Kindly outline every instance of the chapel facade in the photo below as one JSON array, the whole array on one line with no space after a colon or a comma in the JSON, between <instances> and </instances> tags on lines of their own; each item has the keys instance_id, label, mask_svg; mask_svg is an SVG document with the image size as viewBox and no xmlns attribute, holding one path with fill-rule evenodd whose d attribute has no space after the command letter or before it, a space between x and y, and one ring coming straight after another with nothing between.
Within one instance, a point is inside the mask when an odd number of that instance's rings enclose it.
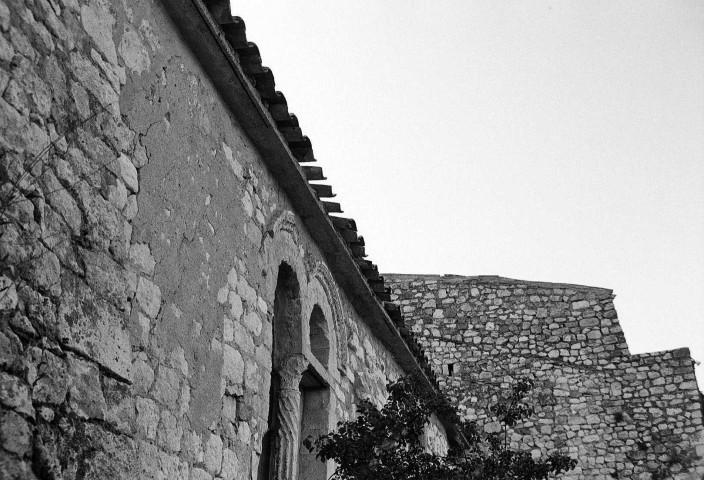
<instances>
[{"instance_id":1,"label":"chapel facade","mask_svg":"<svg viewBox=\"0 0 704 480\"><path fill-rule=\"evenodd\" d=\"M312 439L353 417L360 399L384 403L387 382L411 375L427 390L445 389L452 397L466 399L445 370L450 363L424 331L416 332L431 354L426 358L412 331L429 322L415 297L426 284L392 287L365 256L365 245L353 219L345 218L315 158L313 147L261 59L258 47L247 39L244 22L230 13L229 2L221 0L0 0L0 385L0 479L177 479L204 480L327 479L335 465L318 461L306 447ZM427 432L427 448L442 455L457 438L450 426L435 418ZM580 443L554 446L581 458ZM684 428L701 428L701 419L687 406L691 421ZM471 372L464 358L457 359L458 371ZM605 478L582 469L581 478Z\"/></svg>"},{"instance_id":2,"label":"chapel facade","mask_svg":"<svg viewBox=\"0 0 704 480\"><path fill-rule=\"evenodd\" d=\"M3 0L0 4L0 147L3 156L0 324L0 476L4 479L50 478L287 479L328 479L334 465L318 461L305 446L353 415L361 398L384 403L386 383L411 374L428 389L437 389L431 369L410 335L400 333L398 311L377 269L364 258L364 244L352 220L329 214L341 211L315 162L312 146L260 58L257 47L246 39L244 22L230 15L228 3L195 1ZM430 431L429 448L445 452L449 441L440 421Z\"/></svg>"}]
</instances>

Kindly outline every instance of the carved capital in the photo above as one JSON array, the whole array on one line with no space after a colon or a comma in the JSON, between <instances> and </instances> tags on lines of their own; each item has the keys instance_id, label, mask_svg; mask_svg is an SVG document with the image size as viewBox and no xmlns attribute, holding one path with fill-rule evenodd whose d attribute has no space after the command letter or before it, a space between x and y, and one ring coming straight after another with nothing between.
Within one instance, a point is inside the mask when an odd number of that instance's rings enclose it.
<instances>
[{"instance_id":1,"label":"carved capital","mask_svg":"<svg viewBox=\"0 0 704 480\"><path fill-rule=\"evenodd\" d=\"M287 391L292 390L299 391L299 385L304 371L308 368L309 364L303 355L297 354L289 355L284 358L278 371L281 379L281 391Z\"/></svg>"}]
</instances>

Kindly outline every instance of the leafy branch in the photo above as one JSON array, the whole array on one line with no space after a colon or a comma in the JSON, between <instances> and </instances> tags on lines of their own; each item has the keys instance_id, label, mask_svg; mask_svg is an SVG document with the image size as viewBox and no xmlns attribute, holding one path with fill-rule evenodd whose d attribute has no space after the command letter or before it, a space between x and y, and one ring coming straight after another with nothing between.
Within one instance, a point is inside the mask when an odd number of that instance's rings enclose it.
<instances>
[{"instance_id":1,"label":"leafy branch","mask_svg":"<svg viewBox=\"0 0 704 480\"><path fill-rule=\"evenodd\" d=\"M485 434L474 422L462 422L444 397L434 392L422 391L412 379L407 377L388 385L389 398L381 410L368 400L364 400L358 405L357 416L354 420L339 423L337 431L321 436L314 445L318 458L324 461L334 460L338 466L331 479L337 480L466 480L473 479L502 480L506 479L541 480L573 469L577 463L574 459L556 453L535 460L530 452L509 449L507 429L533 414L533 409L523 399L534 388L531 380L519 380L505 398L492 405L491 410L503 426L502 432ZM433 413L450 420L463 432L463 444L454 446L445 456L430 452L421 440Z\"/></svg>"}]
</instances>

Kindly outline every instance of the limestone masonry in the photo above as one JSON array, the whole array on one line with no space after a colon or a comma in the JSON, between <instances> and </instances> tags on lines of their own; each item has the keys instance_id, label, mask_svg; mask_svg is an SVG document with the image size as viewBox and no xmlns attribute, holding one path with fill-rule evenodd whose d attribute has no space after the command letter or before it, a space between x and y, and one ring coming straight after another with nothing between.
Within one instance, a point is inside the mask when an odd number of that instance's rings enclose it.
<instances>
[{"instance_id":1,"label":"limestone masonry","mask_svg":"<svg viewBox=\"0 0 704 480\"><path fill-rule=\"evenodd\" d=\"M386 382L413 373L429 388L437 388L417 345L400 334L381 302L389 297L377 270L360 271L364 249L352 220L327 216L335 207L321 202L329 186L308 183L323 178L320 167L300 166L299 162L314 161L311 147L259 57L255 46L247 41L243 21L229 16L228 2L27 0L0 0L0 175L0 235L0 479L16 479L327 479L334 465L316 460L304 446L352 415L361 397L384 402ZM442 422L428 428L428 448L445 452L449 444Z\"/></svg>"},{"instance_id":2,"label":"limestone masonry","mask_svg":"<svg viewBox=\"0 0 704 480\"><path fill-rule=\"evenodd\" d=\"M704 473L700 457L704 452L704 428L702 424L702 409L692 360L687 349L637 355L630 354L613 305L614 296L610 290L583 286L532 282L489 276L477 277L385 274L392 287L392 299L400 304L407 325L419 338L440 377L440 384L467 419L488 417L487 402L513 378L533 377L536 382L534 401L537 414L514 433L512 440L544 453L553 449L565 449L580 460L578 468L564 478L647 478L665 463L673 478L698 478Z\"/></svg>"},{"instance_id":3,"label":"limestone masonry","mask_svg":"<svg viewBox=\"0 0 704 480\"><path fill-rule=\"evenodd\" d=\"M361 398L384 403L386 382L411 374L427 389L444 388L468 416L482 416L487 394L517 373L533 373L539 381L539 417L522 431L520 440L535 449L552 448L579 456L578 478L647 478L664 464L682 480L702 477L702 420L691 360L686 350L630 357L617 323L609 291L566 286L548 286L500 279L394 278L394 295L430 357L424 357L377 266L365 258L364 243L352 219L343 218L315 158L312 147L245 30L244 21L231 16L227 0L0 0L0 479L150 479L325 480L335 466L318 461L306 447L312 439L352 417ZM444 454L458 438L451 425L438 418L425 434L429 451Z\"/></svg>"}]
</instances>

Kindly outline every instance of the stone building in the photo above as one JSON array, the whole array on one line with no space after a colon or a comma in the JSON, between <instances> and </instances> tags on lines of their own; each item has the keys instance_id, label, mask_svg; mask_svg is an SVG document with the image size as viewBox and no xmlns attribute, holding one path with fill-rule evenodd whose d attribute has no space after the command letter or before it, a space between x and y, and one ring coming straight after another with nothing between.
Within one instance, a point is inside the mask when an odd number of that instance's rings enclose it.
<instances>
[{"instance_id":1,"label":"stone building","mask_svg":"<svg viewBox=\"0 0 704 480\"><path fill-rule=\"evenodd\" d=\"M231 17L227 0L0 0L0 361L0 479L101 479L106 478L203 479L327 478L332 467L315 460L305 447L306 441L350 417L361 398L384 402L386 381L413 374L426 388L438 388L433 370L415 342L377 267L364 258L364 245L353 220L342 218L311 147L254 44L247 40L243 21ZM550 402L539 421L541 430L565 430L565 442L543 445L526 434L525 443L588 455L578 478L605 478L601 466L631 462L634 471L651 461L651 450L666 460L662 435L689 435L687 446L696 446L702 418L692 407L696 388L685 351L650 357L629 356L616 329L609 334L617 340L594 339L571 323L598 317L601 327L618 328L598 293L567 293L564 336L575 334L568 347L532 331L524 341L530 354L507 356L497 336L486 335L469 350L469 318L484 323L474 330L489 331L484 315L463 310L464 303L479 313L493 288L483 284L477 305L450 289L446 294L456 302L457 325L450 327L450 302L438 296L430 318L441 334L434 345L435 328L420 331L448 393L465 406L464 413L481 415L482 404L467 404L466 395L482 397L481 381L495 382L499 359L519 370L525 358L545 381L541 390ZM616 424L600 427L618 391L636 397L645 389L649 405L619 404L623 415L658 427L661 437L643 437L642 459L631 460L615 442L587 441L588 436L611 434L630 448L633 430ZM407 285L408 293L397 291L411 327L428 323L415 295L436 295L435 288L424 280ZM439 421L429 429L428 448L442 453L454 437ZM573 398L579 421L562 428L556 405ZM603 411L581 415L586 396L598 391ZM520 302L519 286L507 281L508 303ZM542 292L534 316L546 308L551 319L558 321ZM497 333L506 325L500 317L491 320ZM475 380L472 365L488 370ZM672 433L662 425L673 418Z\"/></svg>"},{"instance_id":2,"label":"stone building","mask_svg":"<svg viewBox=\"0 0 704 480\"><path fill-rule=\"evenodd\" d=\"M354 414L355 403L364 397L383 404L387 381L412 374L428 388L438 388L416 344L393 323L399 313L375 267L363 258L365 245L352 220L327 215L341 210L338 204L320 200L331 196L329 185L308 182L325 179L310 146L254 45L247 41L243 22L230 16L228 3L193 0L0 0L0 146L1 162L0 312L0 479L269 479L327 479L333 466L316 460L304 444ZM442 422L429 429L428 448L446 451L448 442Z\"/></svg>"},{"instance_id":3,"label":"stone building","mask_svg":"<svg viewBox=\"0 0 704 480\"><path fill-rule=\"evenodd\" d=\"M701 479L704 472L704 444L703 409L689 349L634 355L630 354L614 308L612 291L600 288L526 281L490 276L477 277L387 274L386 278L392 288L392 299L400 304L407 326L419 339L439 376L440 385L465 418L492 419L486 404L514 378L532 377L536 384L533 398L536 414L513 432L513 441L542 454L555 449L566 451L579 460L578 467L563 478L649 478L660 469L669 473L661 478Z\"/></svg>"}]
</instances>

